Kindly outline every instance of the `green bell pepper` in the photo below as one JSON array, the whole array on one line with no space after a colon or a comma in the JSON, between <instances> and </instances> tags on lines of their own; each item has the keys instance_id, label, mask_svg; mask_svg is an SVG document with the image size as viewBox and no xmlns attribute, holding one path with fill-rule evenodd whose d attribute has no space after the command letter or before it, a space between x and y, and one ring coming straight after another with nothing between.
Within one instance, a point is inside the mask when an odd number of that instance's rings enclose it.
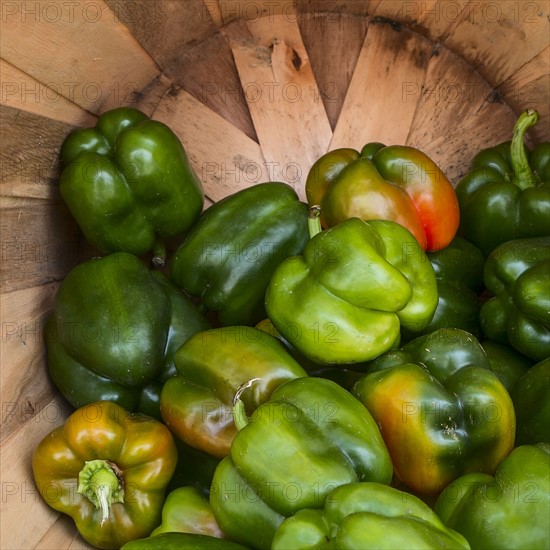
<instances>
[{"instance_id":1,"label":"green bell pepper","mask_svg":"<svg viewBox=\"0 0 550 550\"><path fill-rule=\"evenodd\" d=\"M483 333L490 339L510 345L533 361L540 361L550 356L550 236L527 239L518 239L504 243L495 249L486 260L484 271L484 281L487 288L494 295L484 303L480 311L480 320Z\"/></svg>"},{"instance_id":2,"label":"green bell pepper","mask_svg":"<svg viewBox=\"0 0 550 550\"><path fill-rule=\"evenodd\" d=\"M446 526L459 532L467 539L473 549L547 550L550 546L550 445L545 443L536 445L525 445L517 447L500 463L494 476L481 473L471 473L463 476L451 483L439 496L435 505L435 510Z\"/></svg>"},{"instance_id":3,"label":"green bell pepper","mask_svg":"<svg viewBox=\"0 0 550 550\"><path fill-rule=\"evenodd\" d=\"M164 533L170 533L174 532L183 533L190 533L206 535L218 538L225 538L224 534L219 527L215 519L207 496L195 487L188 486L186 487L181 487L171 491L167 496L162 509L162 523L152 531L151 536L155 536Z\"/></svg>"},{"instance_id":4,"label":"green bell pepper","mask_svg":"<svg viewBox=\"0 0 550 550\"><path fill-rule=\"evenodd\" d=\"M217 538L212 536L189 533L179 533L164 533L146 538L133 540L122 546L121 550L251 550L234 542Z\"/></svg>"},{"instance_id":5,"label":"green bell pepper","mask_svg":"<svg viewBox=\"0 0 550 550\"><path fill-rule=\"evenodd\" d=\"M464 537L457 532L447 528L431 508L415 496L388 486L373 482L356 482L337 487L327 497L323 509L302 509L283 521L275 533L271 550L313 550L333 548L341 550L369 550L392 549L396 550L417 549L462 549L469 550L470 546Z\"/></svg>"},{"instance_id":6,"label":"green bell pepper","mask_svg":"<svg viewBox=\"0 0 550 550\"><path fill-rule=\"evenodd\" d=\"M351 364L370 360L399 343L401 326L416 332L430 322L437 305L438 296L434 270L418 243L409 231L397 223L385 220L364 221L358 218L350 218L327 230L320 231L319 208L311 208L310 213L310 232L312 236L305 247L303 255L287 259L275 271L268 287L265 300L268 317L282 336L302 355L321 365Z\"/></svg>"},{"instance_id":7,"label":"green bell pepper","mask_svg":"<svg viewBox=\"0 0 550 550\"><path fill-rule=\"evenodd\" d=\"M495 373L506 388L510 392L517 380L533 366L533 361L529 359L510 346L505 344L486 339L480 342L489 362L491 370Z\"/></svg>"},{"instance_id":8,"label":"green bell pepper","mask_svg":"<svg viewBox=\"0 0 550 550\"><path fill-rule=\"evenodd\" d=\"M215 517L222 530L233 540L260 549L269 549L276 529L285 518L304 508L321 508L328 494L337 486L358 481L373 481L389 484L393 473L392 463L377 426L369 412L358 400L336 383L325 379L308 377L288 381L277 388L266 403L257 408L248 419L244 413L244 405L237 395L235 401L235 421L239 430L232 443L230 455L222 460L215 472L210 494L210 500Z\"/></svg>"},{"instance_id":9,"label":"green bell pepper","mask_svg":"<svg viewBox=\"0 0 550 550\"><path fill-rule=\"evenodd\" d=\"M306 372L287 352L278 340L261 330L246 326L219 327L199 332L190 337L177 351L174 358L177 373L166 381L162 389L160 400L161 415L165 423L176 436L190 446L219 458L227 456L237 431L233 419L233 399L240 387L253 379L257 381L243 396L249 414L268 399L276 387L289 380L307 376Z\"/></svg>"},{"instance_id":10,"label":"green bell pepper","mask_svg":"<svg viewBox=\"0 0 550 550\"><path fill-rule=\"evenodd\" d=\"M140 259L124 251L86 261L73 268L62 282L55 296L53 310L45 329L47 360L50 377L61 394L75 407L99 400L112 400L130 411L137 410L160 419L160 394L164 381L175 373L173 357L177 349L192 335L209 325L185 295L160 272L148 269Z\"/></svg>"},{"instance_id":11,"label":"green bell pepper","mask_svg":"<svg viewBox=\"0 0 550 550\"><path fill-rule=\"evenodd\" d=\"M200 297L204 308L217 312L219 324L224 326L237 325L253 325L265 317L264 296L271 276L277 265L287 258L301 252L308 238L307 219L307 206L300 201L295 191L287 183L269 182L255 185L237 192L212 205L202 214L194 227L184 238L171 260L170 271L173 281L191 295Z\"/></svg>"},{"instance_id":12,"label":"green bell pepper","mask_svg":"<svg viewBox=\"0 0 550 550\"><path fill-rule=\"evenodd\" d=\"M427 253L428 258L434 269L437 283L438 295L438 302L437 307L430 323L419 332L425 334L441 328L461 328L478 338L482 336L479 318L481 303L479 296L483 288L483 271L485 258L480 250L476 246L459 236L455 236L451 243L446 247L440 250ZM402 331L404 340L408 340L418 335Z\"/></svg>"},{"instance_id":13,"label":"green bell pepper","mask_svg":"<svg viewBox=\"0 0 550 550\"><path fill-rule=\"evenodd\" d=\"M163 240L183 234L195 223L203 208L204 198L202 184L190 165L185 151L178 137L163 123L150 119L138 109L123 107L104 112L98 119L95 127L78 129L69 134L62 145L60 155L63 168L60 178L60 189L62 197L89 242L103 252L125 251L139 256L154 249L160 263L164 259Z\"/></svg>"},{"instance_id":14,"label":"green bell pepper","mask_svg":"<svg viewBox=\"0 0 550 550\"><path fill-rule=\"evenodd\" d=\"M481 151L473 158L469 173L461 179L456 188L461 213L459 234L479 247L487 257L499 244L515 239L545 236L550 236L550 142L539 143L530 153L524 146L524 137L527 129L537 123L539 116L535 110L527 110L521 114L515 125L512 140Z\"/></svg>"},{"instance_id":15,"label":"green bell pepper","mask_svg":"<svg viewBox=\"0 0 550 550\"><path fill-rule=\"evenodd\" d=\"M515 407L517 422L517 431L516 444L536 444L542 442L550 442L550 357L533 366L518 379L511 390L511 396Z\"/></svg>"},{"instance_id":16,"label":"green bell pepper","mask_svg":"<svg viewBox=\"0 0 550 550\"><path fill-rule=\"evenodd\" d=\"M391 456L397 478L420 495L430 495L438 492L449 483L464 473L475 471L493 473L499 463L513 449L515 433L515 413L509 393L491 369L486 354L475 337L459 329L440 329L409 342L399 350L392 350L375 359L368 367L367 374L356 383L352 392L368 409L378 424Z\"/></svg>"}]
</instances>

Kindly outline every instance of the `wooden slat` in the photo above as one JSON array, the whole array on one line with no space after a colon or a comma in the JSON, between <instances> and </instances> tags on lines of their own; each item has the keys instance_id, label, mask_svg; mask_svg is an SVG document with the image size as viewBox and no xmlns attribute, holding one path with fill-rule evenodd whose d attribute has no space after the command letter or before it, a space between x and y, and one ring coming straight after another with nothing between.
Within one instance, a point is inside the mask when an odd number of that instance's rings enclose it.
<instances>
[{"instance_id":1,"label":"wooden slat","mask_svg":"<svg viewBox=\"0 0 550 550\"><path fill-rule=\"evenodd\" d=\"M204 3L212 18L215 24L220 27L238 19L246 21L257 21L262 18L270 18L277 15L282 15L287 19L295 20L296 9L295 6L296 0L257 0L253 1L245 0L204 0Z\"/></svg>"},{"instance_id":2,"label":"wooden slat","mask_svg":"<svg viewBox=\"0 0 550 550\"><path fill-rule=\"evenodd\" d=\"M2 529L0 533L0 547L8 549L33 549L43 535L56 520L59 515L44 503L37 491L32 477L31 462L32 453L42 438L65 420L69 413L69 409L65 403L57 398L48 403L42 410L40 414L28 419L17 433L12 434L11 438L2 444L0 458L2 477L2 497L0 507L0 514L2 518Z\"/></svg>"},{"instance_id":3,"label":"wooden slat","mask_svg":"<svg viewBox=\"0 0 550 550\"><path fill-rule=\"evenodd\" d=\"M460 22L452 27L452 31L442 43L453 51L458 52L473 68L478 70L495 88L509 78L520 68L537 55L547 46L550 33L550 1L532 1L502 0L495 2L490 0L470 1L466 8L467 16L462 18Z\"/></svg>"},{"instance_id":4,"label":"wooden slat","mask_svg":"<svg viewBox=\"0 0 550 550\"><path fill-rule=\"evenodd\" d=\"M94 125L97 117L70 101L61 94L61 88L52 88L45 85L6 61L0 58L1 103L18 109L38 114L53 120L75 125Z\"/></svg>"},{"instance_id":5,"label":"wooden slat","mask_svg":"<svg viewBox=\"0 0 550 550\"><path fill-rule=\"evenodd\" d=\"M78 532L72 519L68 516L61 514L36 545L35 550L92 550L95 548L84 541Z\"/></svg>"},{"instance_id":6,"label":"wooden slat","mask_svg":"<svg viewBox=\"0 0 550 550\"><path fill-rule=\"evenodd\" d=\"M182 75L180 70L180 59L193 45L202 41L215 32L216 28L209 14L208 7L211 3L200 0L187 0L183 2L179 0L133 0L129 2L122 2L118 0L104 0L118 19L128 27L133 35L171 81L178 86L182 84Z\"/></svg>"},{"instance_id":7,"label":"wooden slat","mask_svg":"<svg viewBox=\"0 0 550 550\"><path fill-rule=\"evenodd\" d=\"M51 202L33 199L11 199L7 207L1 199L1 210L0 227L2 258L0 269L0 276L3 292L10 292L14 290L23 289L61 279L77 263L82 260L82 239L80 230L68 211L64 203Z\"/></svg>"},{"instance_id":8,"label":"wooden slat","mask_svg":"<svg viewBox=\"0 0 550 550\"><path fill-rule=\"evenodd\" d=\"M296 10L300 13L307 13L311 12L315 13L342 14L350 14L366 16L375 11L379 3L388 1L386 0L364 0L358 1L336 0L296 0Z\"/></svg>"},{"instance_id":9,"label":"wooden slat","mask_svg":"<svg viewBox=\"0 0 550 550\"><path fill-rule=\"evenodd\" d=\"M550 46L522 67L499 87L503 100L514 108L517 113L529 108L535 108L539 112L540 118L539 122L530 132L536 141L550 141Z\"/></svg>"},{"instance_id":10,"label":"wooden slat","mask_svg":"<svg viewBox=\"0 0 550 550\"><path fill-rule=\"evenodd\" d=\"M460 58L448 50L440 49L437 55L431 58L425 81L421 83L414 83L408 89L404 99L418 105L406 143L424 151L443 169L449 179L455 184L468 168L471 159L483 145L497 144L494 140L503 141L510 138L510 124L513 119L510 109L495 100L494 91L483 78ZM473 126L468 132L463 129L464 123Z\"/></svg>"},{"instance_id":11,"label":"wooden slat","mask_svg":"<svg viewBox=\"0 0 550 550\"><path fill-rule=\"evenodd\" d=\"M298 20L302 37L320 93L323 102L332 128L334 128L339 117L355 66L364 41L368 21L365 17L336 13L329 16L318 14L305 13L300 15ZM346 56L334 55L334 52L346 52Z\"/></svg>"},{"instance_id":12,"label":"wooden slat","mask_svg":"<svg viewBox=\"0 0 550 550\"><path fill-rule=\"evenodd\" d=\"M406 101L406 90L413 86L422 86L429 60L433 52L433 43L418 35L404 30L397 31L387 24L375 24L371 22L367 30L366 36L329 149L348 147L359 149L368 141L379 141L389 144L404 143L410 128L416 108L416 102L412 100Z\"/></svg>"},{"instance_id":13,"label":"wooden slat","mask_svg":"<svg viewBox=\"0 0 550 550\"><path fill-rule=\"evenodd\" d=\"M253 140L257 140L256 134L249 110L230 48L225 37L221 33L216 33L186 52L179 60L179 68L180 78L176 80L183 88L197 99L243 132Z\"/></svg>"},{"instance_id":14,"label":"wooden slat","mask_svg":"<svg viewBox=\"0 0 550 550\"><path fill-rule=\"evenodd\" d=\"M0 151L0 168L2 172L0 194L5 197L28 197L59 200L60 195L55 184L58 174L58 165L59 149L64 139L74 126L0 104L0 135L2 147Z\"/></svg>"},{"instance_id":15,"label":"wooden slat","mask_svg":"<svg viewBox=\"0 0 550 550\"><path fill-rule=\"evenodd\" d=\"M40 411L53 398L55 391L49 379L45 365L45 346L43 336L43 327L45 319L51 310L59 283L48 284L1 294L2 324L2 347L0 353L2 367L0 373L1 384L0 393L3 414L1 439L2 443L21 427L30 418L40 415Z\"/></svg>"},{"instance_id":16,"label":"wooden slat","mask_svg":"<svg viewBox=\"0 0 550 550\"><path fill-rule=\"evenodd\" d=\"M202 181L207 197L214 202L245 187L268 180L269 173L258 144L182 89L177 95L167 95L159 105L153 116L169 125L181 140L188 154L193 167Z\"/></svg>"},{"instance_id":17,"label":"wooden slat","mask_svg":"<svg viewBox=\"0 0 550 550\"><path fill-rule=\"evenodd\" d=\"M91 112L96 113L124 104L132 104L141 98L140 93L151 83L161 83L159 68L103 0L91 2L36 2L32 3L21 1L6 2L3 7L0 46L3 58L16 67L49 87L60 91L61 95Z\"/></svg>"},{"instance_id":18,"label":"wooden slat","mask_svg":"<svg viewBox=\"0 0 550 550\"><path fill-rule=\"evenodd\" d=\"M332 135L330 124L302 41L297 23L280 15L248 23L246 30L242 25L234 25L228 30L231 46L241 81L266 163L274 169L272 179L286 182L293 186L301 198L305 198L305 180L312 164L326 151Z\"/></svg>"}]
</instances>

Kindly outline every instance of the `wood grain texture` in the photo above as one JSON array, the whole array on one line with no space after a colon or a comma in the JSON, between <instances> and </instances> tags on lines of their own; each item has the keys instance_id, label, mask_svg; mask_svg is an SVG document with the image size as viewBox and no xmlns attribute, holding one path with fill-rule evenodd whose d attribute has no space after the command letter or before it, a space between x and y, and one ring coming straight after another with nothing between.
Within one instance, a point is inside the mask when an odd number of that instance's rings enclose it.
<instances>
[{"instance_id":1,"label":"wood grain texture","mask_svg":"<svg viewBox=\"0 0 550 550\"><path fill-rule=\"evenodd\" d=\"M405 30L395 30L391 25L371 22L367 30L366 36L334 133L330 148L349 147L359 149L369 141L398 144L405 142L418 103L406 94L408 89L422 85L430 58L433 53L433 44L419 35Z\"/></svg>"},{"instance_id":2,"label":"wood grain texture","mask_svg":"<svg viewBox=\"0 0 550 550\"><path fill-rule=\"evenodd\" d=\"M65 515L61 514L46 532L42 538L38 542L35 546L36 550L92 550L95 548L84 541L78 532L71 518Z\"/></svg>"},{"instance_id":3,"label":"wood grain texture","mask_svg":"<svg viewBox=\"0 0 550 550\"><path fill-rule=\"evenodd\" d=\"M168 124L180 138L188 154L193 167L203 184L206 196L212 201L216 201L240 189L269 179L268 170L258 144L185 91L181 91L174 95L167 95L154 113L154 118Z\"/></svg>"},{"instance_id":4,"label":"wood grain texture","mask_svg":"<svg viewBox=\"0 0 550 550\"><path fill-rule=\"evenodd\" d=\"M255 22L264 19L271 21L274 16L281 15L290 20L295 20L296 10L296 0L256 0L252 1L248 0L204 0L205 5L209 11L214 22L220 27L226 25L232 21L239 20Z\"/></svg>"},{"instance_id":5,"label":"wood grain texture","mask_svg":"<svg viewBox=\"0 0 550 550\"><path fill-rule=\"evenodd\" d=\"M298 21L302 37L324 106L333 130L339 117L343 104L365 37L367 22L366 18L347 14L335 13L329 16L309 12L299 15ZM339 54L346 51L345 57Z\"/></svg>"},{"instance_id":6,"label":"wood grain texture","mask_svg":"<svg viewBox=\"0 0 550 550\"><path fill-rule=\"evenodd\" d=\"M92 113L97 113L122 104L131 104L150 83L158 80L160 72L158 66L119 20L116 14L101 0L85 3L76 2L58 3L35 3L31 5L23 1L8 2L10 9L3 12L0 48L4 59L19 69L45 85L60 91L61 95Z\"/></svg>"},{"instance_id":7,"label":"wood grain texture","mask_svg":"<svg viewBox=\"0 0 550 550\"><path fill-rule=\"evenodd\" d=\"M58 517L58 513L45 504L38 493L33 479L31 467L31 458L34 450L40 441L52 430L63 422L69 413L69 407L59 398L54 398L41 409L41 414L26 418L20 429L2 444L2 452L0 456L3 494L0 510L3 526L10 526L7 528L3 527L0 533L0 547L14 549L33 549ZM18 413L25 419L25 409ZM58 533L59 540L63 540L63 533Z\"/></svg>"},{"instance_id":8,"label":"wood grain texture","mask_svg":"<svg viewBox=\"0 0 550 550\"><path fill-rule=\"evenodd\" d=\"M332 136L332 132L297 24L282 16L273 16L273 23L265 20L232 26L227 32L241 81L266 163L272 170L271 180L283 181L293 186L300 197L305 199L305 180L312 164L326 152Z\"/></svg>"}]
</instances>

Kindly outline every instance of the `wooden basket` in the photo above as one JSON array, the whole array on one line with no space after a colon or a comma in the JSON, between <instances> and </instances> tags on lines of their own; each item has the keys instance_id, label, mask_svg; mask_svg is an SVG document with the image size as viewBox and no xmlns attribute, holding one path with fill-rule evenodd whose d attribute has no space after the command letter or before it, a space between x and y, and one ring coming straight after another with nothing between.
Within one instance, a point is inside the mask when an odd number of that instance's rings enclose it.
<instances>
[{"instance_id":1,"label":"wooden basket","mask_svg":"<svg viewBox=\"0 0 550 550\"><path fill-rule=\"evenodd\" d=\"M62 203L56 183L58 172L57 156L62 139L76 126L93 124L97 114L118 105L134 105L167 124L179 135L204 185L208 201L216 201L237 190L262 181L279 180L292 184L303 199L305 177L314 160L329 149L344 146L359 148L368 141L411 144L426 151L456 184L476 150L509 139L516 116L525 108L537 108L542 119L530 135L532 142L550 140L549 0L235 0L51 0L1 1L2 260L1 451L1 549L86 548L70 520L53 512L40 499L31 477L30 456L38 441L67 417L68 409L47 378L41 327L62 277L88 253L80 233Z\"/></svg>"}]
</instances>

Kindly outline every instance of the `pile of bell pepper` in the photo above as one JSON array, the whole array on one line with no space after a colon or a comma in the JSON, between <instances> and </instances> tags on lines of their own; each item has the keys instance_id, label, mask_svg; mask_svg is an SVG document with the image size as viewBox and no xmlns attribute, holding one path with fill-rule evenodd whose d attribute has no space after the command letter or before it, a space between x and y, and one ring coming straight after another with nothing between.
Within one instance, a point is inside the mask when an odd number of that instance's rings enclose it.
<instances>
[{"instance_id":1,"label":"pile of bell pepper","mask_svg":"<svg viewBox=\"0 0 550 550\"><path fill-rule=\"evenodd\" d=\"M426 154L411 147L370 143L361 148L330 151L311 166L306 185L307 204L284 182L263 182L241 190L205 209L203 188L178 137L167 126L132 108L117 108L100 116L95 127L75 130L61 146L60 192L96 254L73 268L60 285L44 330L49 374L55 386L75 410L33 450L32 467L37 488L47 505L72 517L79 533L91 546L108 549L312 550L550 548L550 142L527 149L524 132L539 119L535 111L520 115L511 140L477 154L467 174L455 186Z\"/></svg>"}]
</instances>

